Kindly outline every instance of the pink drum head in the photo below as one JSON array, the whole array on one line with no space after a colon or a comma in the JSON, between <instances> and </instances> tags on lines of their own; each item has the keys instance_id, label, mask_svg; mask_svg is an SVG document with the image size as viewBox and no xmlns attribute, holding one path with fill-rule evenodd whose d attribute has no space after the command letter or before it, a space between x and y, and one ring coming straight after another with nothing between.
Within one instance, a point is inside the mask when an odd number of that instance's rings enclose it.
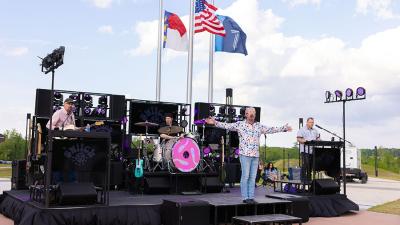
<instances>
[{"instance_id":1,"label":"pink drum head","mask_svg":"<svg viewBox=\"0 0 400 225\"><path fill-rule=\"evenodd\" d=\"M179 171L184 172L190 172L194 170L198 165L200 160L200 150L196 142L196 141L191 138L182 138L177 141L174 145L172 149L172 159L175 166Z\"/></svg>"}]
</instances>

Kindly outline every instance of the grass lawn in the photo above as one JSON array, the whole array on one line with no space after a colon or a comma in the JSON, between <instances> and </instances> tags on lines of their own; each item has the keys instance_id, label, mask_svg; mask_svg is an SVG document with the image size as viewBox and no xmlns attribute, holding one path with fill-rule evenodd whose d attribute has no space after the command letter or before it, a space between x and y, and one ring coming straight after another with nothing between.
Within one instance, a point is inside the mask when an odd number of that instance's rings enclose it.
<instances>
[{"instance_id":1,"label":"grass lawn","mask_svg":"<svg viewBox=\"0 0 400 225\"><path fill-rule=\"evenodd\" d=\"M11 168L11 164L0 164L0 178L11 178L11 174L12 170Z\"/></svg>"},{"instance_id":2,"label":"grass lawn","mask_svg":"<svg viewBox=\"0 0 400 225\"><path fill-rule=\"evenodd\" d=\"M400 174L389 171L379 168L378 169L378 178L396 180L400 181ZM368 176L371 177L375 177L375 171L373 166L364 164L362 166L362 170L366 172L367 172ZM278 161L274 162L274 166L278 168L278 169L282 171L283 167L283 160L276 160ZM290 167L292 167L298 166L298 158L289 159ZM287 158L285 161L285 170L284 172L286 173L288 169L287 168Z\"/></svg>"},{"instance_id":3,"label":"grass lawn","mask_svg":"<svg viewBox=\"0 0 400 225\"><path fill-rule=\"evenodd\" d=\"M378 178L389 179L393 180L397 180L400 181L400 174L378 168ZM369 177L375 177L375 171L374 166L363 164L362 167L363 170L366 171Z\"/></svg>"},{"instance_id":4,"label":"grass lawn","mask_svg":"<svg viewBox=\"0 0 400 225\"><path fill-rule=\"evenodd\" d=\"M370 211L382 213L386 213L391 214L400 215L400 199L398 199L398 200L390 202L380 205L375 206L367 210Z\"/></svg>"}]
</instances>

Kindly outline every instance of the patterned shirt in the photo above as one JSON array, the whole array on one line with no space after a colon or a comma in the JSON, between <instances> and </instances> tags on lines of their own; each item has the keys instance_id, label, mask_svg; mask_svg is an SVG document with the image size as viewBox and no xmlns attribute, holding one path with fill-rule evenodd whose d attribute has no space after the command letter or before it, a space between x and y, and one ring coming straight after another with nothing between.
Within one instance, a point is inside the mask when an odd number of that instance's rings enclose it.
<instances>
[{"instance_id":1,"label":"patterned shirt","mask_svg":"<svg viewBox=\"0 0 400 225\"><path fill-rule=\"evenodd\" d=\"M61 108L53 114L52 119L52 130L57 127L57 128L61 128L66 126L69 125L74 125L75 127L75 118L73 113L68 114L66 110L63 108ZM50 120L49 120L46 126L49 130L50 126Z\"/></svg>"},{"instance_id":2,"label":"patterned shirt","mask_svg":"<svg viewBox=\"0 0 400 225\"><path fill-rule=\"evenodd\" d=\"M288 126L276 127L268 127L257 122L252 125L245 121L241 121L234 123L225 123L216 121L215 126L221 128L226 129L232 131L237 131L239 138L239 154L242 155L252 157L259 157L259 139L262 134L270 134L280 132L285 132L288 130Z\"/></svg>"}]
</instances>

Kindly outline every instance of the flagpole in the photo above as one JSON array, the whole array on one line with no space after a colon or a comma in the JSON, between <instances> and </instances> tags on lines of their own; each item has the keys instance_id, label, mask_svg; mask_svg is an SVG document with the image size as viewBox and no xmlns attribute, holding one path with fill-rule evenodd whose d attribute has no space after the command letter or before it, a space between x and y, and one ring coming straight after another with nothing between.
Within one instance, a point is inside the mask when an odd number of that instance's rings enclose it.
<instances>
[{"instance_id":1,"label":"flagpole","mask_svg":"<svg viewBox=\"0 0 400 225\"><path fill-rule=\"evenodd\" d=\"M188 61L187 81L186 101L187 105L192 103L192 90L193 70L193 46L194 26L194 10L195 0L190 0L190 4L189 31L189 42Z\"/></svg>"},{"instance_id":2,"label":"flagpole","mask_svg":"<svg viewBox=\"0 0 400 225\"><path fill-rule=\"evenodd\" d=\"M164 24L163 17L163 0L159 0L159 19L158 34L157 61L157 67L156 86L156 101L160 101L161 91L161 66L162 44L163 24Z\"/></svg>"},{"instance_id":3,"label":"flagpole","mask_svg":"<svg viewBox=\"0 0 400 225\"><path fill-rule=\"evenodd\" d=\"M214 62L213 64L214 58L214 35L210 33L210 37L209 56L209 70L208 89L208 103L212 103L213 101L213 82L214 66ZM210 4L214 5L214 0L212 0Z\"/></svg>"}]
</instances>

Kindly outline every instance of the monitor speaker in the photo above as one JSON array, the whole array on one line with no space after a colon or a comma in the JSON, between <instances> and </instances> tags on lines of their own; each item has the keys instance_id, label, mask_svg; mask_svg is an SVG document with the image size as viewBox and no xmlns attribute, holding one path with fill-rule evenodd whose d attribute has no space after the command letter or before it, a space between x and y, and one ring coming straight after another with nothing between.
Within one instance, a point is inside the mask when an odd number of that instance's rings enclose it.
<instances>
[{"instance_id":1,"label":"monitor speaker","mask_svg":"<svg viewBox=\"0 0 400 225\"><path fill-rule=\"evenodd\" d=\"M97 193L95 187L92 183L81 183L77 182L79 183L60 183L59 186L59 194L58 192L59 200L59 204L62 205L86 205L95 204L97 201Z\"/></svg>"}]
</instances>

